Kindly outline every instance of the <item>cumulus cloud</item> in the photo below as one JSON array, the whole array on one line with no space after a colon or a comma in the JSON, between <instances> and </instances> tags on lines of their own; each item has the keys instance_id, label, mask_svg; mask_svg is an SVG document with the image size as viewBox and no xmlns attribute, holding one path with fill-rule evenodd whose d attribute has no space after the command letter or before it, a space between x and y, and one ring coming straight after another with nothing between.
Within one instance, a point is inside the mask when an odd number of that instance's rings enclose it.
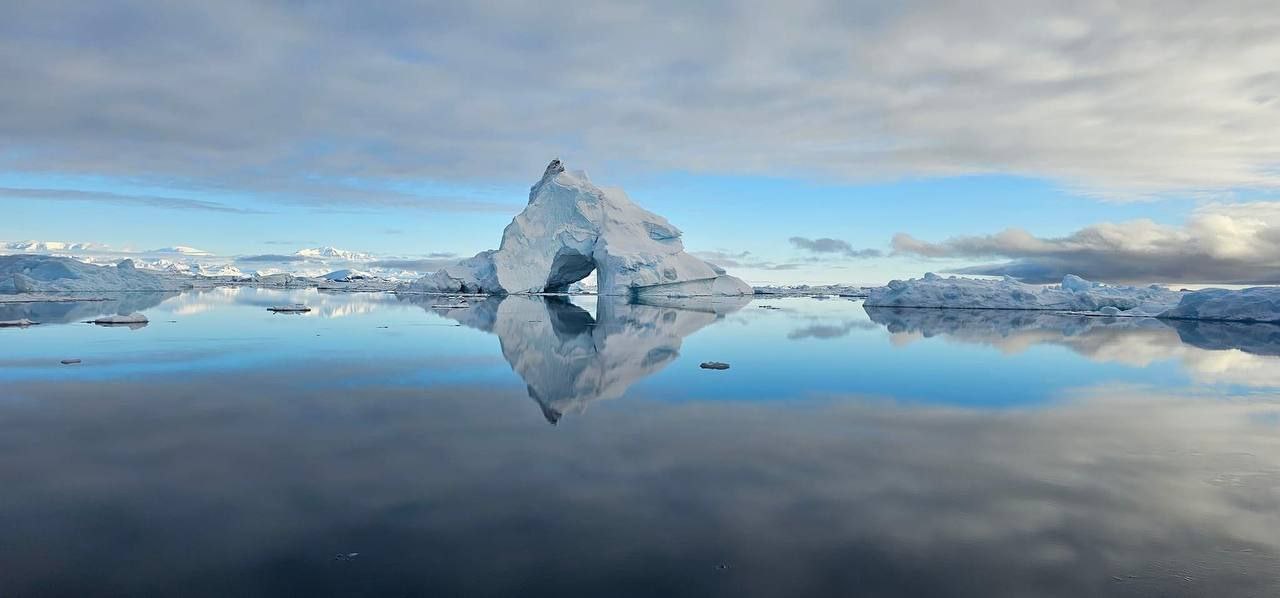
<instances>
[{"instance_id":1,"label":"cumulus cloud","mask_svg":"<svg viewBox=\"0 0 1280 598\"><path fill-rule=\"evenodd\" d=\"M90 3L10 2L0 23L0 135L4 169L195 179L230 188L292 189L314 173L373 178L487 176L523 181L556 154L585 167L626 164L629 168L851 178L998 172L1041 176L1115 197L1278 186L1280 81L1274 66L1280 51L1280 14L1265 0L1181 4L980 0L961 4L935 0L895 3L848 1L664 3L598 2L589 10L555 10L506 2L378 2L377 6L258 2L154 3L111 0ZM327 185L305 195L354 203L381 201L387 196Z\"/></svg>"},{"instance_id":2,"label":"cumulus cloud","mask_svg":"<svg viewBox=\"0 0 1280 598\"><path fill-rule=\"evenodd\" d=\"M884 254L878 249L855 249L846 241L828 238L811 239L797 236L789 239L790 243L797 248L820 254L838 254L852 258L867 258L880 257Z\"/></svg>"},{"instance_id":3,"label":"cumulus cloud","mask_svg":"<svg viewBox=\"0 0 1280 598\"><path fill-rule=\"evenodd\" d=\"M957 237L938 242L926 242L903 232L893 236L894 253L932 258L958 258L973 259L1010 258L1010 262L964 268L958 271L976 274L1011 275L1033 282L1052 282L1069 273L1107 282L1159 282L1259 284L1280 283L1280 202L1261 202L1244 205L1209 204L1195 211L1182 226L1168 226L1145 220L1091 225L1064 237L1042 238L1020 229L1009 229L993 235Z\"/></svg>"}]
</instances>

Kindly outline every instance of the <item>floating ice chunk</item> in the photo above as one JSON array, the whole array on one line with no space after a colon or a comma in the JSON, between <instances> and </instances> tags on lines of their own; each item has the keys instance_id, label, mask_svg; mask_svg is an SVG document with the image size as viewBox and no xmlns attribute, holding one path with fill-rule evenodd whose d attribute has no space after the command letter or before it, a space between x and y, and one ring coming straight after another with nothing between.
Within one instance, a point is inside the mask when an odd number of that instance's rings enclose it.
<instances>
[{"instance_id":1,"label":"floating ice chunk","mask_svg":"<svg viewBox=\"0 0 1280 598\"><path fill-rule=\"evenodd\" d=\"M887 286L870 290L865 306L976 309L1048 310L1100 313L1105 309L1109 315L1154 316L1174 306L1183 294L1157 286L1141 287L1101 285L1069 274L1059 286L1041 286L1025 284L1007 277L1003 279L945 278L929 272L921 279L891 281Z\"/></svg>"},{"instance_id":2,"label":"floating ice chunk","mask_svg":"<svg viewBox=\"0 0 1280 598\"><path fill-rule=\"evenodd\" d=\"M303 313L313 311L310 307L304 304L294 304L292 305L273 306L266 309L273 312L298 313Z\"/></svg>"},{"instance_id":3,"label":"floating ice chunk","mask_svg":"<svg viewBox=\"0 0 1280 598\"><path fill-rule=\"evenodd\" d=\"M1215 289L1206 289L1185 294L1177 305L1160 315L1161 318L1176 319L1280 323L1280 287L1255 287L1239 290Z\"/></svg>"},{"instance_id":4,"label":"floating ice chunk","mask_svg":"<svg viewBox=\"0 0 1280 598\"><path fill-rule=\"evenodd\" d=\"M21 319L0 321L0 327L25 327L39 324L29 319L23 318Z\"/></svg>"},{"instance_id":5,"label":"floating ice chunk","mask_svg":"<svg viewBox=\"0 0 1280 598\"><path fill-rule=\"evenodd\" d=\"M737 296L754 292L746 283L683 251L680 231L663 218L637 206L621 191L596 187L583 172L566 172L558 159L547 166L542 179L531 188L527 207L505 228L499 249L484 252L443 269L410 285L406 290L436 293L463 292L495 294L525 294L568 291L569 286L596 271L598 295Z\"/></svg>"},{"instance_id":6,"label":"floating ice chunk","mask_svg":"<svg viewBox=\"0 0 1280 598\"><path fill-rule=\"evenodd\" d=\"M730 368L729 364L721 362L712 361L701 363L699 367L703 369L718 370L726 370Z\"/></svg>"},{"instance_id":7,"label":"floating ice chunk","mask_svg":"<svg viewBox=\"0 0 1280 598\"><path fill-rule=\"evenodd\" d=\"M127 315L119 315L101 316L92 321L94 324L105 325L124 325L145 324L150 321L143 315L139 313L134 313Z\"/></svg>"},{"instance_id":8,"label":"floating ice chunk","mask_svg":"<svg viewBox=\"0 0 1280 598\"><path fill-rule=\"evenodd\" d=\"M59 362L64 365L73 365L82 363L80 359L64 359Z\"/></svg>"}]
</instances>

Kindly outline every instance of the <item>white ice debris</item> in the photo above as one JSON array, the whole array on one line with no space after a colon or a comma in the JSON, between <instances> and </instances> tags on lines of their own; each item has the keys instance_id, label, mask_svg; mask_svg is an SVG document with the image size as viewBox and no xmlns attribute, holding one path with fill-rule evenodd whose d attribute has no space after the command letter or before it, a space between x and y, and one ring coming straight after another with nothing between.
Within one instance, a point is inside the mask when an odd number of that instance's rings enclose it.
<instances>
[{"instance_id":1,"label":"white ice debris","mask_svg":"<svg viewBox=\"0 0 1280 598\"><path fill-rule=\"evenodd\" d=\"M101 316L92 321L94 324L105 325L121 325L144 324L149 322L146 316L139 313L134 313L127 315L117 315Z\"/></svg>"},{"instance_id":2,"label":"white ice debris","mask_svg":"<svg viewBox=\"0 0 1280 598\"><path fill-rule=\"evenodd\" d=\"M1177 319L1280 323L1280 287L1254 287L1240 290L1208 289L1186 293L1175 307L1161 314L1162 318Z\"/></svg>"},{"instance_id":3,"label":"white ice debris","mask_svg":"<svg viewBox=\"0 0 1280 598\"><path fill-rule=\"evenodd\" d=\"M929 273L920 279L890 281L889 285L870 290L865 306L973 309L1045 310L1097 313L1131 316L1155 316L1176 305L1182 294L1156 285L1146 287L1112 286L1092 282L1068 274L1059 286L1041 286L1025 284L1008 277L1001 279L984 279L945 277Z\"/></svg>"},{"instance_id":4,"label":"white ice debris","mask_svg":"<svg viewBox=\"0 0 1280 598\"><path fill-rule=\"evenodd\" d=\"M665 219L635 205L621 190L605 190L593 185L584 172L566 172L558 159L550 163L540 181L531 188L528 205L505 229L499 249L484 252L415 282L406 290L424 292L478 292L494 294L565 292L569 286L597 270L599 295L707 296L752 294L752 289L740 280L685 252L680 238L682 233Z\"/></svg>"},{"instance_id":5,"label":"white ice debris","mask_svg":"<svg viewBox=\"0 0 1280 598\"><path fill-rule=\"evenodd\" d=\"M0 321L0 327L25 327L38 324L38 323L23 317L22 319Z\"/></svg>"},{"instance_id":6,"label":"white ice debris","mask_svg":"<svg viewBox=\"0 0 1280 598\"><path fill-rule=\"evenodd\" d=\"M82 292L103 291L157 291L180 290L192 286L188 281L136 268L131 260L123 260L114 266L98 266L63 257L38 255L0 256L0 293Z\"/></svg>"}]
</instances>

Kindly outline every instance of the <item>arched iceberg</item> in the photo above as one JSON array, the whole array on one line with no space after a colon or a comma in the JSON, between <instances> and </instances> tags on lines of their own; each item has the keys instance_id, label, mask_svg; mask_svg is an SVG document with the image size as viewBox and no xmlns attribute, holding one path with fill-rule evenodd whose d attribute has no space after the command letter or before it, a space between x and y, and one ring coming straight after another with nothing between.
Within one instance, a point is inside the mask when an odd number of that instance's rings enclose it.
<instances>
[{"instance_id":1,"label":"arched iceberg","mask_svg":"<svg viewBox=\"0 0 1280 598\"><path fill-rule=\"evenodd\" d=\"M423 292L462 292L496 294L524 294L567 291L568 287L596 270L599 295L641 296L646 295L685 297L750 295L753 291L744 281L726 274L723 270L685 252L679 230L662 217L637 206L620 190L605 190L593 185L584 172L567 172L559 160L551 161L539 182L531 188L528 205L505 229L500 246L443 269L410 285L409 290Z\"/></svg>"}]
</instances>

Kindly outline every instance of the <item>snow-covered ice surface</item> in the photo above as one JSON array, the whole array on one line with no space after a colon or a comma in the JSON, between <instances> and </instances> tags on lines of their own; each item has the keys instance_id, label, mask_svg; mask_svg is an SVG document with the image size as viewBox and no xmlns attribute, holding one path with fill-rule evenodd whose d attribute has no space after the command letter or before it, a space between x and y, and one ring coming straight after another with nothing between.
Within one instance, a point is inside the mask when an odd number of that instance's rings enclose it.
<instances>
[{"instance_id":1,"label":"snow-covered ice surface","mask_svg":"<svg viewBox=\"0 0 1280 598\"><path fill-rule=\"evenodd\" d=\"M540 181L531 188L528 205L505 229L499 249L487 251L447 267L408 286L406 290L421 292L480 292L494 294L523 294L564 291L596 270L599 295L649 295L685 296L750 295L753 290L744 282L684 251L680 231L665 219L636 205L621 190L603 189L592 184L584 172L566 172L558 159L549 164Z\"/></svg>"},{"instance_id":2,"label":"snow-covered ice surface","mask_svg":"<svg viewBox=\"0 0 1280 598\"><path fill-rule=\"evenodd\" d=\"M1061 285L1043 286L1025 284L1008 277L1001 279L985 279L945 277L929 273L920 279L891 281L887 286L871 290L864 304L870 307L894 307L1068 311L1118 316L1156 316L1176 305L1184 294L1155 285L1146 287L1114 286L1091 282L1072 275L1065 276Z\"/></svg>"},{"instance_id":3,"label":"snow-covered ice surface","mask_svg":"<svg viewBox=\"0 0 1280 598\"><path fill-rule=\"evenodd\" d=\"M189 279L166 276L156 272L137 269L131 260L124 260L114 266L99 266L84 263L70 258L40 255L0 255L0 293L94 292L103 291L170 291L192 287Z\"/></svg>"},{"instance_id":4,"label":"snow-covered ice surface","mask_svg":"<svg viewBox=\"0 0 1280 598\"><path fill-rule=\"evenodd\" d=\"M1243 322L1261 322L1280 323L1280 287L1254 287L1238 290L1216 289L1207 289L1186 293L1175 307L1161 314L1162 318Z\"/></svg>"}]
</instances>

